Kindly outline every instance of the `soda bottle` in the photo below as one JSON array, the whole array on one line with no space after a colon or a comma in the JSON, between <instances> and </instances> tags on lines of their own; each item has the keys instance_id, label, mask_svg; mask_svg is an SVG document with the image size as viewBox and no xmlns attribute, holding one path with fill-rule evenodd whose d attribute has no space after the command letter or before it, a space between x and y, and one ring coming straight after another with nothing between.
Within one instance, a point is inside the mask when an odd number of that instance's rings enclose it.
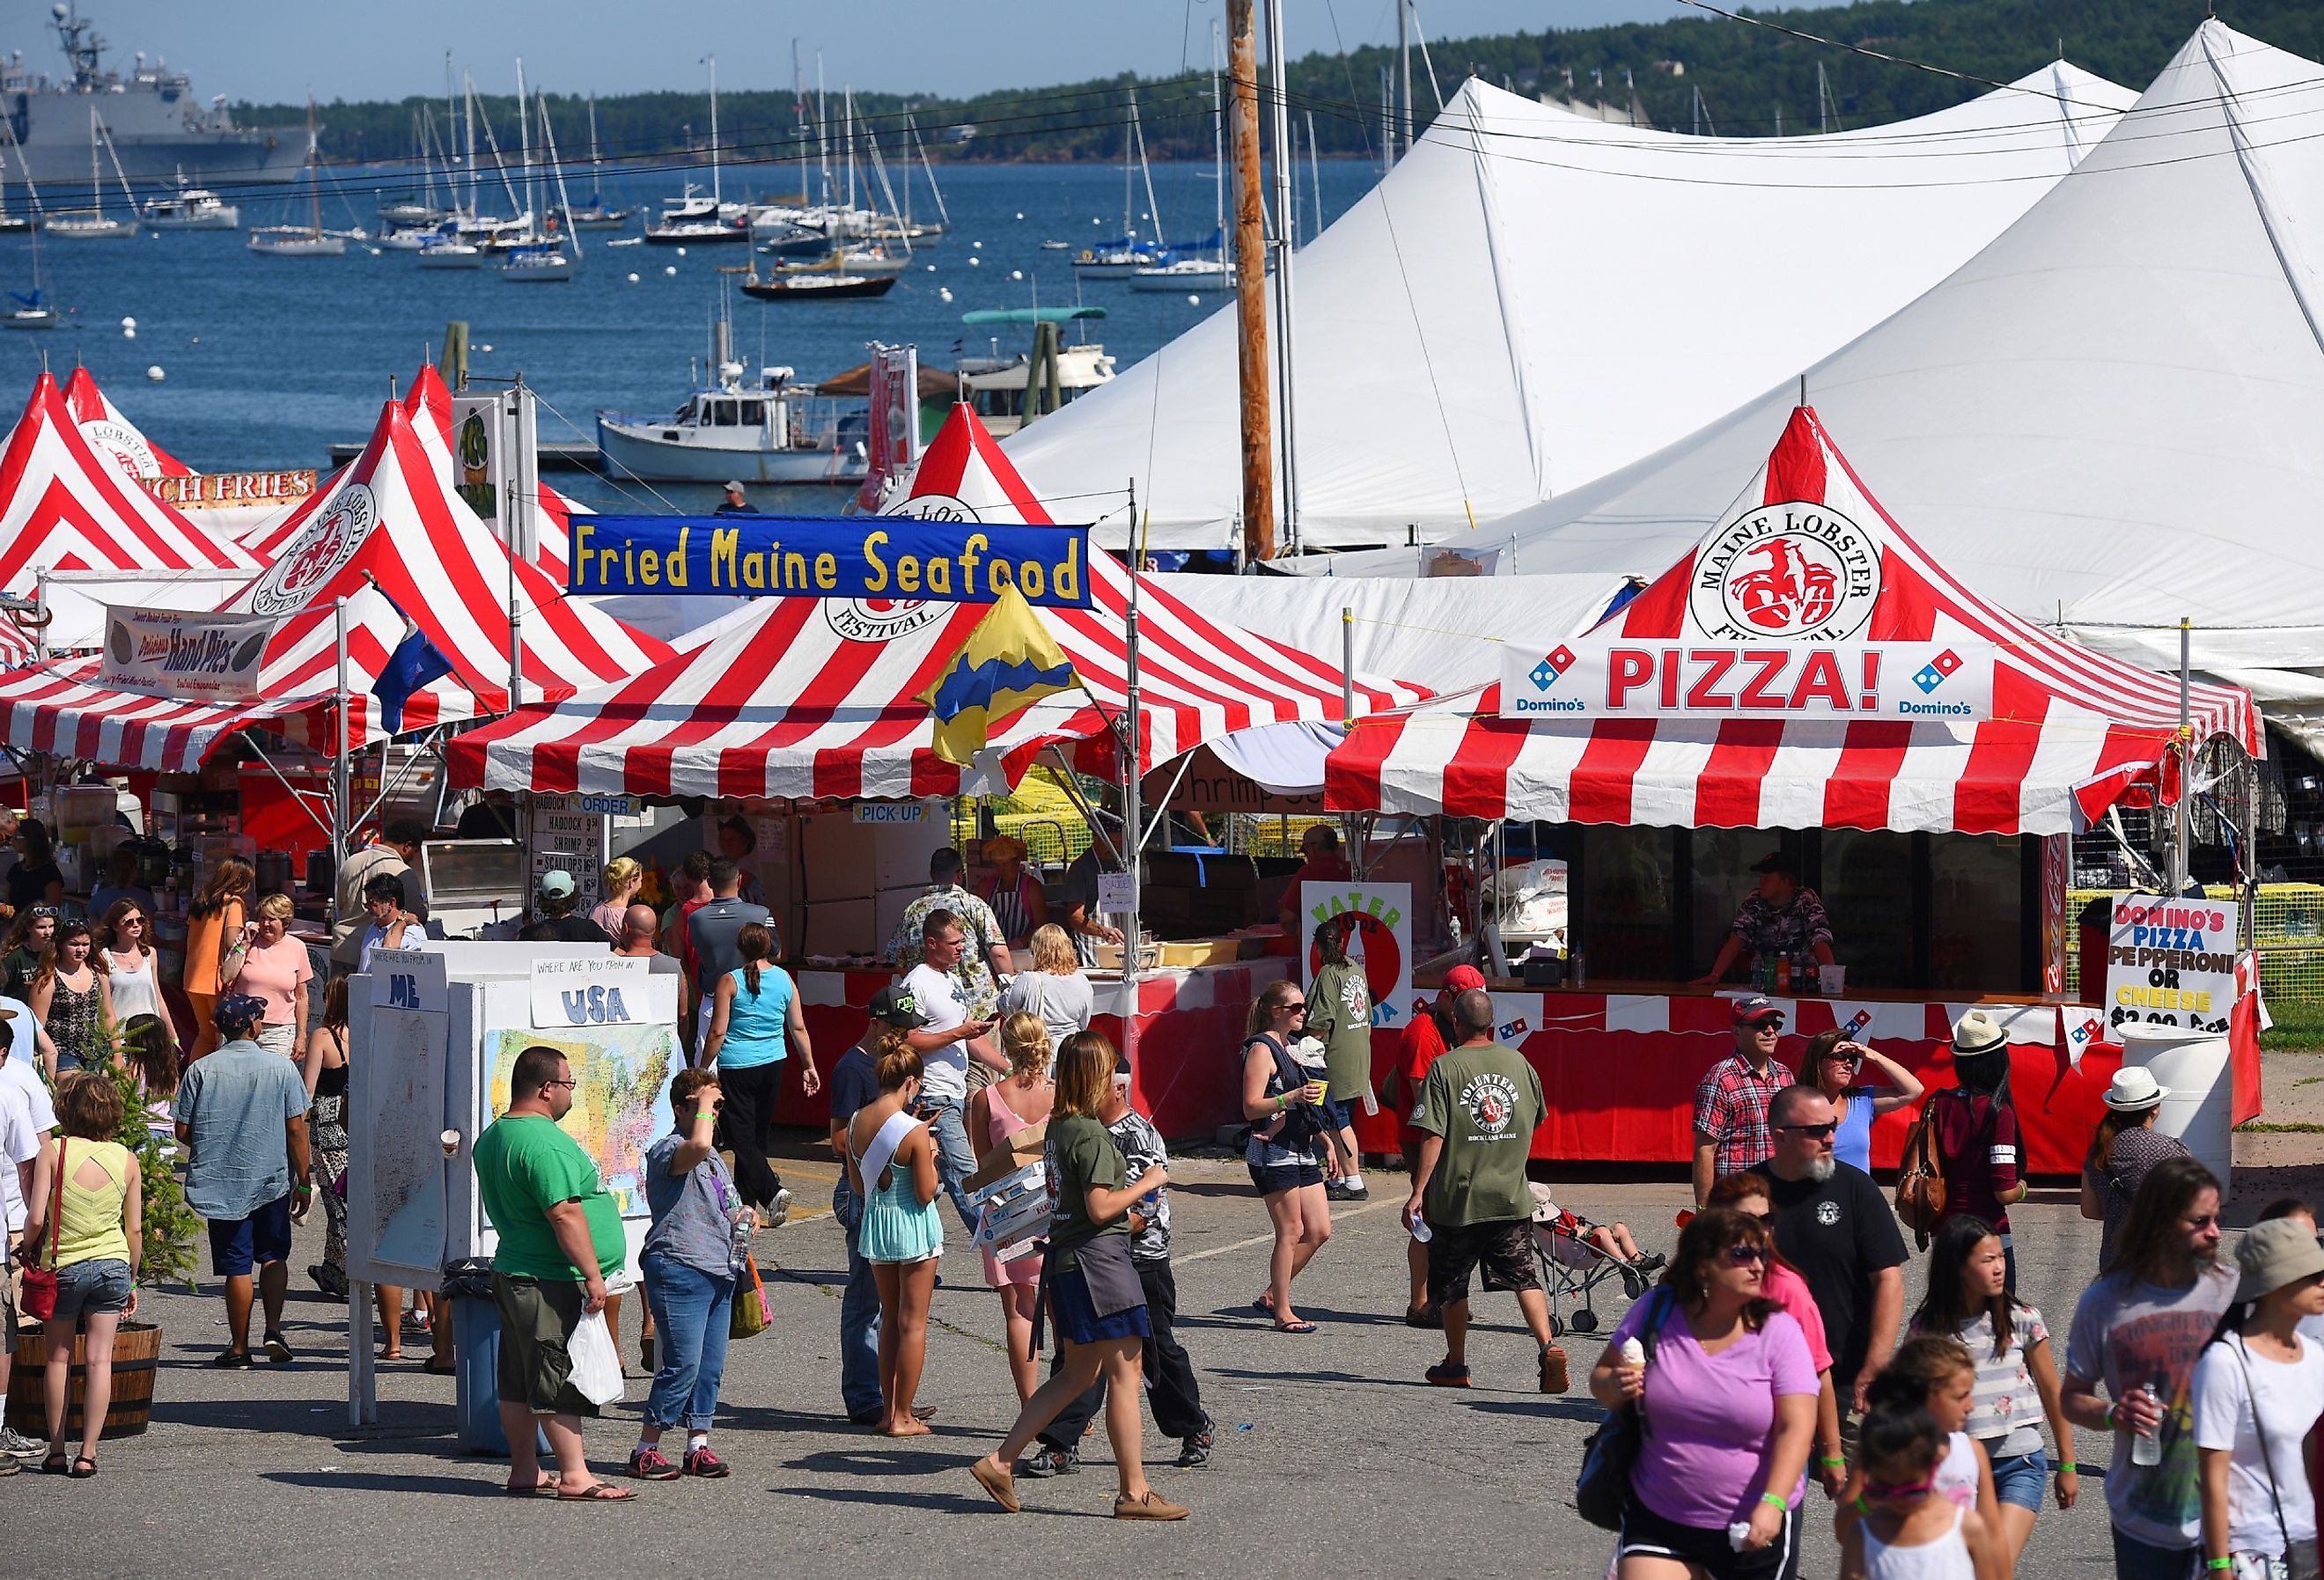
<instances>
[{"instance_id":1,"label":"soda bottle","mask_svg":"<svg viewBox=\"0 0 2324 1580\"><path fill-rule=\"evenodd\" d=\"M1792 980L1792 965L1788 956L1778 956L1775 964L1775 984L1776 991L1786 993L1790 991Z\"/></svg>"}]
</instances>

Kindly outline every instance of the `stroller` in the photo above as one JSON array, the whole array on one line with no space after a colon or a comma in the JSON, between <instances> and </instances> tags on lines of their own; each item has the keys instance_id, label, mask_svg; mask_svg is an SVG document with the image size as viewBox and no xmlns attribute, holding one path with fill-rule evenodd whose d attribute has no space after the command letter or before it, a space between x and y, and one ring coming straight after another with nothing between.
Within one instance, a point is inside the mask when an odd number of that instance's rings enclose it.
<instances>
[{"instance_id":1,"label":"stroller","mask_svg":"<svg viewBox=\"0 0 2324 1580\"><path fill-rule=\"evenodd\" d=\"M1592 1303L1592 1295L1607 1281L1618 1281L1626 1301L1635 1301L1646 1289L1646 1270L1600 1249L1588 1237L1599 1225L1556 1206L1546 1186L1536 1181L1531 1184L1535 1251L1550 1307L1549 1324L1553 1337L1570 1332L1591 1334L1600 1330L1600 1320ZM1571 1315L1560 1317L1560 1302L1572 1302Z\"/></svg>"}]
</instances>

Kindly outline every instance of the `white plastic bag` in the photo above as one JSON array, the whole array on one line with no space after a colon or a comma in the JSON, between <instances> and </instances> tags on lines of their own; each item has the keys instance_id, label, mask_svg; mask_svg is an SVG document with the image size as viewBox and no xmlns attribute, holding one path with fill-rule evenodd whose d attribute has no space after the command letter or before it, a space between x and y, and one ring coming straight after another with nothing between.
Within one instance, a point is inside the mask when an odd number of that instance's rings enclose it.
<instances>
[{"instance_id":1,"label":"white plastic bag","mask_svg":"<svg viewBox=\"0 0 2324 1580\"><path fill-rule=\"evenodd\" d=\"M604 1317L601 1312L584 1314L567 1347L571 1363L570 1382L583 1397L600 1407L621 1400L624 1389L622 1366Z\"/></svg>"}]
</instances>

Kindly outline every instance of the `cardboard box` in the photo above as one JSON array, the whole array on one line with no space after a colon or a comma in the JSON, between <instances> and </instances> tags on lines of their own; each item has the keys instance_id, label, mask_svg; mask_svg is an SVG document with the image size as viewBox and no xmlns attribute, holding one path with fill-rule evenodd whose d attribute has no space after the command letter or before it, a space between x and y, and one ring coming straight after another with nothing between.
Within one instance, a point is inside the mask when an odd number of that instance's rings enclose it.
<instances>
[{"instance_id":1,"label":"cardboard box","mask_svg":"<svg viewBox=\"0 0 2324 1580\"><path fill-rule=\"evenodd\" d=\"M983 1154L977 1169L964 1182L964 1188L973 1201L979 1198L1005 1178L1030 1168L1042 1169L1045 1153L1047 1120L1025 1126Z\"/></svg>"}]
</instances>

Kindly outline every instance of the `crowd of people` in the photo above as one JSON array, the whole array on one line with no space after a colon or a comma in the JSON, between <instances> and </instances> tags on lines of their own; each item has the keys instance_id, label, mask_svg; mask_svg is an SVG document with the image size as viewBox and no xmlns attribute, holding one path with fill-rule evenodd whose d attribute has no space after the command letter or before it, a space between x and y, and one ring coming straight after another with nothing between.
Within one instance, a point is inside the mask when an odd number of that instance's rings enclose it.
<instances>
[{"instance_id":1,"label":"crowd of people","mask_svg":"<svg viewBox=\"0 0 2324 1580\"><path fill-rule=\"evenodd\" d=\"M1528 1386L1554 1395L1571 1386L1536 1246L1553 1234L1618 1270L1633 1304L1585 1372L1594 1400L1641 1427L1619 1482L1615 1580L1775 1580L1796 1572L1812 1481L1827 1502L1846 1577L1989 1580L2015 1573L2043 1511L2080 1501L2077 1444L2112 1443L2103 1487L2116 1573L2126 1580L2317 1575L2311 1464L2324 1399L2324 1247L2306 1203L2277 1201L2226 1255L2218 1180L2153 1122L2168 1092L2139 1067L2115 1076L2081 1174L2080 1213L2103 1225L2099 1263L2057 1348L2044 1315L2020 1297L2011 1211L2028 1192L2004 1027L1978 1009L1954 1025L1948 1084L1937 1087L1840 1030L1784 1062L1783 1007L1751 995L1732 1003L1733 1052L1702 1075L1693 1103L1693 1206L1667 1259L1644 1252L1628 1227L1561 1214L1529 1177L1530 1141L1548 1111L1534 1067L1503 1040L1484 977L1457 966L1375 1084L1370 987L1336 926L1309 937L1311 966L1259 988L1226 1085L1239 1084L1243 1166L1271 1230L1267 1280L1250 1303L1280 1334L1315 1334L1294 1300L1298 1279L1333 1237L1333 1203L1367 1198L1356 1120L1384 1098L1404 1119L1409 1324L1443 1335L1426 1385L1469 1388L1472 1287L1511 1295L1537 1353ZM1074 1474L1086 1429L1102 1414L1125 1520L1185 1519L1144 1474L1141 1402L1185 1468L1211 1462L1214 1428L1176 1324L1168 1150L1132 1102L1130 1062L1092 1024L1086 905L1044 889L1014 841L996 842L980 893L957 851L941 850L889 944L900 979L873 997L866 1033L823 1068L741 823L680 864L668 910L641 905L642 868L617 859L586 911L568 873L543 874L526 938L599 945L678 975L684 1063L669 1087L672 1126L643 1150L642 1353L650 1374L626 1480L727 1476L711 1441L730 1344L766 1320L751 1238L792 1208L771 1154L777 1102L795 1093L825 1104L847 1258L837 1388L848 1420L895 1438L927 1435L934 1410L918 1398L947 1216L978 1250L1019 1414L970 1474L998 1507L1019 1511L1019 1480ZM426 923L410 863L423 830L395 825L343 865L330 983L318 993L284 895L259 893L248 864L220 862L196 900L181 983L198 1031L183 1049L162 999L151 902L124 868L96 925L56 902L45 835L25 823L8 892L20 896L0 972L0 1196L49 1340L47 1444L0 1438L0 1475L28 1459L65 1476L95 1476L115 1334L137 1307L142 1176L121 1134L125 1099L151 1103L174 1132L226 1307L226 1370L294 1358L282 1322L292 1236L320 1195L326 1223L318 1285L346 1294L349 975ZM511 1494L616 1502L639 1493L589 1469L576 1353L615 1307L628 1243L596 1166L562 1127L577 1082L562 1053L535 1045L514 1058L506 1110L474 1143L479 1196L500 1240L492 1276ZM1922 1298L1907 1311L1907 1230L1870 1174L1875 1121L1910 1109L1940 1188L1911 1219ZM996 1235L997 1186L1038 1157L1048 1208L1034 1245ZM379 1290L386 1359L416 1330L448 1370L448 1322L402 1323L403 1290ZM65 1434L65 1365L78 1332L88 1368L80 1437Z\"/></svg>"}]
</instances>

